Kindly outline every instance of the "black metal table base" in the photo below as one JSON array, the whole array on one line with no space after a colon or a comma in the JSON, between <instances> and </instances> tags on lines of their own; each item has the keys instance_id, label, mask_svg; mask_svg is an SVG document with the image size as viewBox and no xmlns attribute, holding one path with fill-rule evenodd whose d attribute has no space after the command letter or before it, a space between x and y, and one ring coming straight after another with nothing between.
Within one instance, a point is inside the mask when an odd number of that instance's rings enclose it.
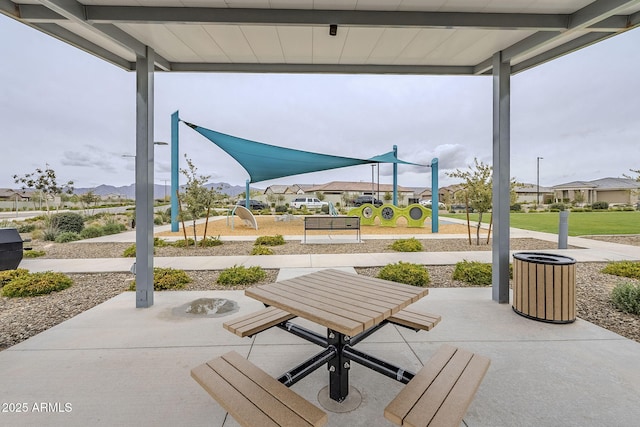
<instances>
[{"instance_id":1,"label":"black metal table base","mask_svg":"<svg viewBox=\"0 0 640 427\"><path fill-rule=\"evenodd\" d=\"M349 394L349 372L352 361L402 383L406 384L413 378L415 374L402 368L363 352L356 350L353 346L385 325L386 321L379 324L353 337L328 329L326 338L314 332L295 324L290 321L285 321L276 326L286 331L324 348L324 350L281 375L277 380L289 387L310 374L326 363L329 371L329 397L336 402L342 402Z\"/></svg>"}]
</instances>

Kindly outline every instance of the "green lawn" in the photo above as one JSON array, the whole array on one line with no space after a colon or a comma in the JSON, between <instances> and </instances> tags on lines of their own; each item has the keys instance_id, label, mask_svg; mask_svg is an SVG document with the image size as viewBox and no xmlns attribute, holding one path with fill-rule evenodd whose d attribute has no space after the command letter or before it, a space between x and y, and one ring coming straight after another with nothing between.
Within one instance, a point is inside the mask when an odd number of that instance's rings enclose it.
<instances>
[{"instance_id":1,"label":"green lawn","mask_svg":"<svg viewBox=\"0 0 640 427\"><path fill-rule=\"evenodd\" d=\"M568 222L570 236L621 234L640 234L640 211L605 211L603 212L570 212ZM510 223L511 227L558 234L559 212L530 213L510 213ZM446 214L440 216L466 219L466 214ZM483 223L489 223L491 214L483 214ZM477 223L478 214L470 214L472 223Z\"/></svg>"}]
</instances>

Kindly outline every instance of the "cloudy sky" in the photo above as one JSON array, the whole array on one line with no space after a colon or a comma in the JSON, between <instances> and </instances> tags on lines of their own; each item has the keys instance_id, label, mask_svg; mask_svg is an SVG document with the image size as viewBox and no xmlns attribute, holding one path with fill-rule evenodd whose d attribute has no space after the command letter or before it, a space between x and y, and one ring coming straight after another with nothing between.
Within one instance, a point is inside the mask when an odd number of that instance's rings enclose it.
<instances>
[{"instance_id":1,"label":"cloudy sky","mask_svg":"<svg viewBox=\"0 0 640 427\"><path fill-rule=\"evenodd\" d=\"M387 152L397 144L400 158L425 165L438 156L441 172L440 185L456 182L445 175L447 171L467 168L475 158L491 164L492 146L492 82L491 77L393 76L155 73L155 140L170 141L170 114L178 109L183 120L226 133L275 145L344 156L366 158ZM125 71L0 15L0 136L0 187L16 187L12 175L24 175L48 164L56 171L60 181L74 180L76 187L94 187L101 184L126 185L134 182L134 158L125 156L135 153L135 73ZM536 183L536 157L544 157L540 162L540 185L551 186L571 181L615 177L640 168L640 30L637 29L512 77L511 146L511 174L520 182ZM211 175L211 181L243 185L249 175L231 158L190 128L180 125L181 152L193 160L200 174ZM255 184L262 188L271 184L322 183L334 180L371 181L371 167L367 165L292 177ZM406 186L430 186L430 169L399 166L399 184ZM155 182L161 184L170 179L169 147L157 146ZM391 167L382 166L380 182L391 182Z\"/></svg>"}]
</instances>

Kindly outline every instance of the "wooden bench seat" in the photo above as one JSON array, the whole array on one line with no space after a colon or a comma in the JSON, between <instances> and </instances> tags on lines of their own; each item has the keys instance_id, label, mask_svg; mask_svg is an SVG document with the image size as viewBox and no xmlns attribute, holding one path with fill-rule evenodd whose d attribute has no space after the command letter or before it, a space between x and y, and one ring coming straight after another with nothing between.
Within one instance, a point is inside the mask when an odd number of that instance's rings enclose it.
<instances>
[{"instance_id":1,"label":"wooden bench seat","mask_svg":"<svg viewBox=\"0 0 640 427\"><path fill-rule=\"evenodd\" d=\"M487 358L450 345L443 345L385 409L384 414L385 418L397 425L414 427L423 426L435 426L440 427L447 426L458 427L488 369L491 361Z\"/></svg>"},{"instance_id":2,"label":"wooden bench seat","mask_svg":"<svg viewBox=\"0 0 640 427\"><path fill-rule=\"evenodd\" d=\"M241 425L246 427L293 426L324 426L327 421L327 414L323 411L300 396L235 352L232 351L197 367L191 370L191 376Z\"/></svg>"},{"instance_id":3,"label":"wooden bench seat","mask_svg":"<svg viewBox=\"0 0 640 427\"><path fill-rule=\"evenodd\" d=\"M264 309L248 315L233 319L223 324L223 327L233 333L241 337L251 336L265 330L282 322L290 319L296 316L274 307L268 307Z\"/></svg>"},{"instance_id":4,"label":"wooden bench seat","mask_svg":"<svg viewBox=\"0 0 640 427\"><path fill-rule=\"evenodd\" d=\"M387 319L389 322L412 329L416 331L423 330L429 331L441 321L441 316L427 313L423 313L412 309L405 308Z\"/></svg>"}]
</instances>

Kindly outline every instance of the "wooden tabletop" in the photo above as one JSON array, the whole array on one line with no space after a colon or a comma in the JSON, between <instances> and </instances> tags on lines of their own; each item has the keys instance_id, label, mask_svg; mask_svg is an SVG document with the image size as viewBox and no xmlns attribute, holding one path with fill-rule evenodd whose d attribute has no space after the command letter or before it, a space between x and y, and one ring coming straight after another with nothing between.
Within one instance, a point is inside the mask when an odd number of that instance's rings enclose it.
<instances>
[{"instance_id":1,"label":"wooden tabletop","mask_svg":"<svg viewBox=\"0 0 640 427\"><path fill-rule=\"evenodd\" d=\"M353 336L379 323L428 294L428 289L398 283L329 269L283 281L247 289L244 294L268 305L276 307L346 335Z\"/></svg>"}]
</instances>

